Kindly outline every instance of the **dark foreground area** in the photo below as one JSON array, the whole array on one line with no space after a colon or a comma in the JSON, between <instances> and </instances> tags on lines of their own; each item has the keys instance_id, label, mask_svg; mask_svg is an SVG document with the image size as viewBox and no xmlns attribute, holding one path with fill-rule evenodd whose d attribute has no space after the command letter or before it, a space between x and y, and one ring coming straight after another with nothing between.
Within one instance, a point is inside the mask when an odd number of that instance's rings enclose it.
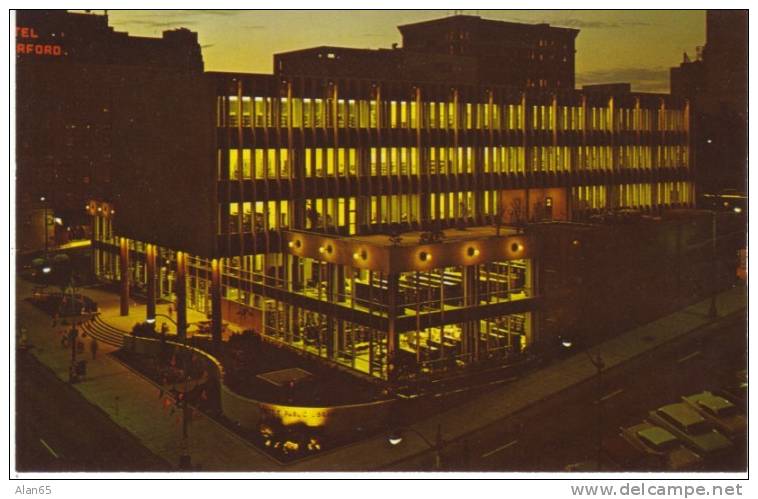
<instances>
[{"instance_id":1,"label":"dark foreground area","mask_svg":"<svg viewBox=\"0 0 758 499\"><path fill-rule=\"evenodd\" d=\"M444 446L442 456L442 468L446 470L465 471L527 472L596 471L615 473L629 471L670 472L665 468L631 467L627 464L618 462L599 448L600 440L605 441L619 434L620 428L638 424L649 417L648 412L666 404L681 401L681 397L706 390L717 392L735 389L738 372L747 368L747 325L745 316L735 315L700 333L696 333L652 352L604 375L599 386L596 379L516 415L500 427L494 429L485 437L473 438L462 444ZM709 472L742 472L747 470L747 443L744 435L727 454L714 459L707 459L692 471ZM396 467L405 470L432 470L432 459L428 455L425 459Z\"/></svg>"},{"instance_id":2,"label":"dark foreground area","mask_svg":"<svg viewBox=\"0 0 758 499\"><path fill-rule=\"evenodd\" d=\"M105 413L85 400L74 388L61 381L30 354L20 353L17 355L16 388L16 469L20 472L68 472L143 471L163 472L173 470L170 465L141 445L136 438L113 422Z\"/></svg>"}]
</instances>

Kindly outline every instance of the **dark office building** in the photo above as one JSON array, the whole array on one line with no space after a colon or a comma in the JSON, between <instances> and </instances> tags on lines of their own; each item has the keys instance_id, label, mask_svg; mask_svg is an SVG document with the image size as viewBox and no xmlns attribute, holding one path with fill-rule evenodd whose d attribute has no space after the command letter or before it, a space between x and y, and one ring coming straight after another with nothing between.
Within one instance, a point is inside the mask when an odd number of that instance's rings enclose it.
<instances>
[{"instance_id":1,"label":"dark office building","mask_svg":"<svg viewBox=\"0 0 758 499\"><path fill-rule=\"evenodd\" d=\"M196 33L183 29L164 32L162 38L135 37L115 31L108 24L108 16L61 11L22 11L16 13L16 136L17 140L16 173L18 248L22 251L43 248L45 224L37 220L47 212L48 240L51 245L81 236L81 225L90 221L82 217L84 205L92 198L111 195L114 136L112 121L120 103L119 95L138 72L159 73L202 74L203 64Z\"/></svg>"},{"instance_id":2,"label":"dark office building","mask_svg":"<svg viewBox=\"0 0 758 499\"><path fill-rule=\"evenodd\" d=\"M274 55L274 70L276 74L314 77L386 79L426 82L442 82L464 84L493 84L519 88L574 89L575 39L579 30L553 27L546 24L535 25L487 20L474 16L460 15L397 27L403 36L402 47L375 50L332 47L317 47Z\"/></svg>"},{"instance_id":3,"label":"dark office building","mask_svg":"<svg viewBox=\"0 0 758 499\"><path fill-rule=\"evenodd\" d=\"M477 61L472 57L439 53L430 54L405 50L395 47L391 49L360 49L324 46L282 53L274 55L274 63L275 73L279 75L304 76L323 78L338 78L391 79L425 82L436 82L472 84L476 83L477 71Z\"/></svg>"},{"instance_id":4,"label":"dark office building","mask_svg":"<svg viewBox=\"0 0 758 499\"><path fill-rule=\"evenodd\" d=\"M489 20L474 16L459 15L440 19L400 26L404 50L428 54L448 54L475 58L477 65L477 82L484 84L511 85L520 88L573 89L575 82L575 39L579 31L574 29L553 27L547 24L526 24Z\"/></svg>"},{"instance_id":5,"label":"dark office building","mask_svg":"<svg viewBox=\"0 0 758 499\"><path fill-rule=\"evenodd\" d=\"M706 44L695 60L691 60L686 56L681 66L671 69L671 94L687 98L692 102L693 116L693 160L695 167L695 177L699 194L717 194L726 190L745 193L747 189L747 60L748 12L739 10L711 10L706 12ZM711 206L707 200L704 206Z\"/></svg>"},{"instance_id":6,"label":"dark office building","mask_svg":"<svg viewBox=\"0 0 758 499\"><path fill-rule=\"evenodd\" d=\"M705 69L702 57L702 48L698 47L696 58L694 60L685 52L683 56L683 62L677 67L670 68L670 91L672 95L687 96L688 99L694 99L706 91L705 73Z\"/></svg>"}]
</instances>

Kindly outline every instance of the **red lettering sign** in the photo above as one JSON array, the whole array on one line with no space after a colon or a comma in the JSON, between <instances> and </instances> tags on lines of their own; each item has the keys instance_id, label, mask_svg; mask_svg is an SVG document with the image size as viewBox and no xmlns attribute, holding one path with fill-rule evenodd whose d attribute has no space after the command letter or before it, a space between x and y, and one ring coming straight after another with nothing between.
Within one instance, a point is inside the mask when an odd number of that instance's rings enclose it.
<instances>
[{"instance_id":1,"label":"red lettering sign","mask_svg":"<svg viewBox=\"0 0 758 499\"><path fill-rule=\"evenodd\" d=\"M35 39L39 37L38 36L34 28L30 27L16 27L17 38L31 38Z\"/></svg>"},{"instance_id":2,"label":"red lettering sign","mask_svg":"<svg viewBox=\"0 0 758 499\"><path fill-rule=\"evenodd\" d=\"M42 56L62 56L62 49L60 45L25 43L17 43L17 54L32 54Z\"/></svg>"},{"instance_id":3,"label":"red lettering sign","mask_svg":"<svg viewBox=\"0 0 758 499\"><path fill-rule=\"evenodd\" d=\"M51 56L55 57L63 55L63 51L61 46L56 44L29 42L16 43L16 54L29 54L37 56ZM16 30L17 38L25 40L35 40L39 39L39 35L34 27L17 26Z\"/></svg>"}]
</instances>

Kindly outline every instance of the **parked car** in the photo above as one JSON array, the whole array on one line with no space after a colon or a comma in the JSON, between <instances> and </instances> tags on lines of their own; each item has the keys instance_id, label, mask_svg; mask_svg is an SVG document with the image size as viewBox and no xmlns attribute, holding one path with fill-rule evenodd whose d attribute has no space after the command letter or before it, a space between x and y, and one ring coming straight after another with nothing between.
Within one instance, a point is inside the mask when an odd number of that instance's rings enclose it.
<instances>
[{"instance_id":1,"label":"parked car","mask_svg":"<svg viewBox=\"0 0 758 499\"><path fill-rule=\"evenodd\" d=\"M720 431L732 439L739 437L745 434L747 430L747 419L745 415L740 413L736 405L722 396L714 394L709 391L705 391L697 394L682 397L682 400L697 411L708 420Z\"/></svg>"},{"instance_id":2,"label":"parked car","mask_svg":"<svg viewBox=\"0 0 758 499\"><path fill-rule=\"evenodd\" d=\"M702 415L685 403L676 403L663 406L649 413L650 422L668 430L677 437L683 441L686 445L706 459L711 458L728 450L732 447L731 441L721 433L714 429Z\"/></svg>"},{"instance_id":3,"label":"parked car","mask_svg":"<svg viewBox=\"0 0 758 499\"><path fill-rule=\"evenodd\" d=\"M671 470L689 470L697 468L702 462L702 458L683 444L674 434L664 428L647 422L644 422L633 426L621 429L621 436L635 448L649 455L656 456L665 468Z\"/></svg>"},{"instance_id":4,"label":"parked car","mask_svg":"<svg viewBox=\"0 0 758 499\"><path fill-rule=\"evenodd\" d=\"M741 370L736 372L733 378L720 390L716 390L714 393L728 400L737 406L740 411L744 413L747 409L747 403L748 381L747 370Z\"/></svg>"}]
</instances>

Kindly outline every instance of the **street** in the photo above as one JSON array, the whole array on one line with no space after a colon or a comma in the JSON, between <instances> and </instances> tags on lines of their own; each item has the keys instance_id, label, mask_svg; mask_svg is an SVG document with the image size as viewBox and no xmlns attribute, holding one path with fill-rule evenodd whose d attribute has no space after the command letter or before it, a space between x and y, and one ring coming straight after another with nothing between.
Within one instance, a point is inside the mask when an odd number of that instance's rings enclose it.
<instances>
[{"instance_id":1,"label":"street","mask_svg":"<svg viewBox=\"0 0 758 499\"><path fill-rule=\"evenodd\" d=\"M170 465L146 449L130 434L110 420L104 412L89 403L72 387L61 381L30 354L19 353L17 357L16 420L16 469L21 472L38 471L94 472L113 471L171 471Z\"/></svg>"},{"instance_id":2,"label":"street","mask_svg":"<svg viewBox=\"0 0 758 499\"><path fill-rule=\"evenodd\" d=\"M717 389L738 370L746 368L746 326L744 318L730 318L709 334L687 338L679 344L666 347L602 377L602 436L607 437L619 432L619 427L630 426L643 421L649 411L668 403L679 402L682 395ZM596 381L591 380L589 385L577 395L541 404L508 421L495 438L473 439L465 444L466 453L454 451L454 455L447 457L451 469L473 471L563 471L567 465L598 460L598 408L595 403L598 393ZM728 459L706 465L705 471L734 471L747 469L743 443L740 451L733 451Z\"/></svg>"}]
</instances>

